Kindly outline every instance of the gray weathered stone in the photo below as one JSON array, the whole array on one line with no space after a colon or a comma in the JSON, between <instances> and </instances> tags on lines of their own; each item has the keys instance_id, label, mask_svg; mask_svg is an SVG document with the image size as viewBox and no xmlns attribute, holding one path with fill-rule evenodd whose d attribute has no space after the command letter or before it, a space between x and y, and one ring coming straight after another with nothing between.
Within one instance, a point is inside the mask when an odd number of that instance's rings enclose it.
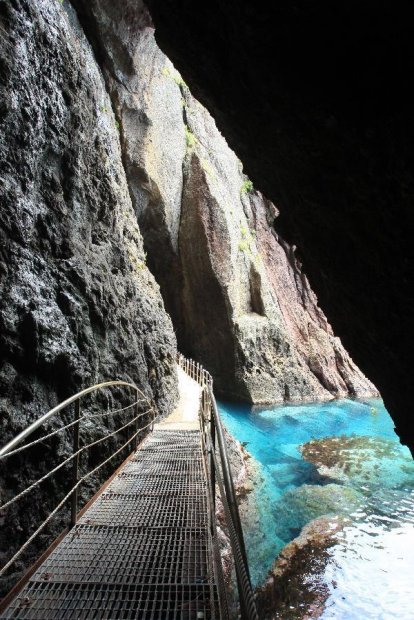
<instances>
[{"instance_id":1,"label":"gray weathered stone","mask_svg":"<svg viewBox=\"0 0 414 620\"><path fill-rule=\"evenodd\" d=\"M278 210L258 192L252 191L238 160L218 131L212 117L192 96L177 71L157 47L150 19L144 5L133 5L127 0L116 5L106 0L96 0L87 4L78 1L82 19L92 38L121 124L123 155L130 188L151 267L161 287L166 306L172 317L181 349L199 360L212 372L218 392L228 397L259 403L289 400L316 400L351 394L361 396L376 394L375 388L359 371L335 336L312 291L292 248L279 237L273 227Z\"/></svg>"}]
</instances>

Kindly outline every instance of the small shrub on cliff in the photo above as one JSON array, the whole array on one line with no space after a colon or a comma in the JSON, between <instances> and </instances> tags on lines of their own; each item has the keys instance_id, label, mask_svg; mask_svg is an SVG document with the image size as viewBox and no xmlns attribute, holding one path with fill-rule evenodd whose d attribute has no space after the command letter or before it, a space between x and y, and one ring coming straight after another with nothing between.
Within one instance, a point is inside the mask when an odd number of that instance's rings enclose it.
<instances>
[{"instance_id":1,"label":"small shrub on cliff","mask_svg":"<svg viewBox=\"0 0 414 620\"><path fill-rule=\"evenodd\" d=\"M239 250L243 252L249 252L250 250L250 244L248 240L246 239L244 239L240 241L238 245Z\"/></svg>"},{"instance_id":2,"label":"small shrub on cliff","mask_svg":"<svg viewBox=\"0 0 414 620\"><path fill-rule=\"evenodd\" d=\"M196 146L197 142L197 140L196 136L192 133L187 125L185 125L186 143L188 149L190 149Z\"/></svg>"},{"instance_id":3,"label":"small shrub on cliff","mask_svg":"<svg viewBox=\"0 0 414 620\"><path fill-rule=\"evenodd\" d=\"M163 76L171 79L180 87L185 87L187 86L185 82L182 78L178 71L174 70L176 69L171 70L169 67L165 66L161 71L161 72Z\"/></svg>"},{"instance_id":4,"label":"small shrub on cliff","mask_svg":"<svg viewBox=\"0 0 414 620\"><path fill-rule=\"evenodd\" d=\"M240 194L242 195L250 192L253 191L253 184L251 180L250 179L246 179L242 184L240 190Z\"/></svg>"}]
</instances>

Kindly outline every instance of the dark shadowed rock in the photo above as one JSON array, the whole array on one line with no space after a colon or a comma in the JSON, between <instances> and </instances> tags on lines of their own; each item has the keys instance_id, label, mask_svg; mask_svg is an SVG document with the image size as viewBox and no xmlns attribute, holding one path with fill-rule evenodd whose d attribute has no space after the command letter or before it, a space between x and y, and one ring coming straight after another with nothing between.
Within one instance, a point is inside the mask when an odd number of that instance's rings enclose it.
<instances>
[{"instance_id":1,"label":"dark shadowed rock","mask_svg":"<svg viewBox=\"0 0 414 620\"><path fill-rule=\"evenodd\" d=\"M118 131L110 100L92 52L70 6L53 1L0 0L1 93L0 272L0 423L2 444L58 402L83 387L104 380L120 378L136 383L150 399L154 399L161 416L171 410L176 398L176 343L169 316L165 312L158 285L146 266L143 245L123 169ZM22 542L40 515L44 516L67 486L67 471L20 508L19 516L6 521L13 530L13 543ZM71 437L67 434L29 456L17 481L11 464L1 473L4 494L55 464L56 460L68 454ZM87 430L90 440L104 431L100 424ZM10 531L4 527L1 548L10 545ZM96 465L107 448L93 454Z\"/></svg>"}]
</instances>

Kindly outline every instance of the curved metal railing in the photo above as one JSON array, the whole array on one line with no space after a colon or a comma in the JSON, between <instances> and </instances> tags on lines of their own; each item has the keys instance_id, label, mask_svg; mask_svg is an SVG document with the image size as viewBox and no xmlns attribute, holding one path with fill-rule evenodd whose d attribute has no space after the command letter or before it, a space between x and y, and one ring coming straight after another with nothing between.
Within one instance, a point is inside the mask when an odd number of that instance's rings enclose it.
<instances>
[{"instance_id":1,"label":"curved metal railing","mask_svg":"<svg viewBox=\"0 0 414 620\"><path fill-rule=\"evenodd\" d=\"M177 355L177 364L202 387L202 395L200 409L200 422L204 448L208 457L206 461L210 490L211 523L216 523L215 507L216 489L217 482L229 535L237 581L241 618L245 620L259 620L256 608L254 593L251 584L247 557L235 490L230 465L224 431L218 411L213 391L213 380L210 374L199 363L185 358L181 353Z\"/></svg>"},{"instance_id":2,"label":"curved metal railing","mask_svg":"<svg viewBox=\"0 0 414 620\"><path fill-rule=\"evenodd\" d=\"M38 444L42 444L49 439L72 428L72 453L42 476L17 493L6 501L0 507L0 515L17 502L65 467L72 464L72 483L71 488L31 535L19 548L0 570L1 578L50 522L53 518L70 500L71 504L70 517L70 526L76 525L78 509L79 491L82 484L89 479L118 455L128 446L132 444L131 452L135 450L144 433L153 426L155 419L155 409L148 399L136 385L120 380L103 382L85 389L64 401L39 418L6 444L0 451L0 461L29 449ZM132 390L135 395L134 400L131 404L115 409L94 413L83 413L81 409L81 401L85 396L108 388L126 388ZM100 438L80 446L80 434L83 421L122 414L133 409L133 418ZM132 426L132 434L104 460L88 472L81 475L79 471L80 457L91 448L100 444L122 432L128 433ZM48 421L55 417L74 404L74 420L28 443L21 444L31 437L36 430L40 428Z\"/></svg>"}]
</instances>

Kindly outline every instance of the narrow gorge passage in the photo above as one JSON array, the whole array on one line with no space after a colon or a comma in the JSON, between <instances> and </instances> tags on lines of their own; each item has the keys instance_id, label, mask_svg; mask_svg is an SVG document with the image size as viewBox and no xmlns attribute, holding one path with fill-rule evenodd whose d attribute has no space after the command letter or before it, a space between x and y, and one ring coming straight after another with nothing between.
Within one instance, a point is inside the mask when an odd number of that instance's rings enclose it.
<instances>
[{"instance_id":1,"label":"narrow gorge passage","mask_svg":"<svg viewBox=\"0 0 414 620\"><path fill-rule=\"evenodd\" d=\"M411 572L413 459L397 439L383 396L402 442L412 446L410 361L412 325L411 288L412 158L409 151L412 123L404 114L408 100L352 99L359 90L353 80L341 83L341 70L322 82L310 78L327 67L311 63L332 22L340 35L333 50L349 49L353 36L375 65L399 42L405 51L403 15L389 9L389 37L381 35L383 5L368 12L379 19L353 20L355 2L334 10L329 3L301 3L290 10L276 2L278 21L248 1L200 4L133 0L0 0L0 448L71 395L113 379L140 391L158 419L154 435L161 451L157 457L149 438L134 463L137 486L147 484L138 472L178 460L176 451L191 456L213 470L223 451L214 422L217 411L194 379L202 366L210 378L225 422L230 463L216 470L233 476L241 518L230 486L228 505L219 499L219 479L212 474L210 490L192 480L195 498L208 498L208 528L201 510L182 539L185 574L176 577L174 596L160 574L179 564L171 538L150 539L153 506L144 492L136 505L125 491L107 491L90 510L112 505L115 520L125 511L143 535L135 548L124 535L129 526L120 523L114 540L107 522L96 525L108 545L107 566L114 548L120 560L104 590L84 582L69 533L65 540L76 579L71 583L58 550L54 558L58 582L37 572L27 588L50 593L51 614L62 615L65 578L86 619L95 616L94 598L115 617L140 617L160 584L161 606L148 611L150 618L222 616L217 575L206 569L204 553L214 524L218 527L215 561L219 553L232 614L247 618L252 596L247 573L231 577L230 562L244 557L243 531L261 620L394 620L412 620L412 595L405 576ZM76 436L78 410L66 410L43 426L49 442L36 435L31 450L0 461L0 523L0 562L3 567L68 493L74 470L84 480L75 503L84 507L117 465L99 468L121 450L131 423L122 417L127 398L115 389L85 404L85 424ZM0 581L0 593L5 595L74 518L68 501ZM192 495L180 473L161 501L175 500L171 514L192 521ZM122 556L134 565L147 540L158 574L133 569L123 584ZM93 522L76 525L99 556ZM311 48L292 45L299 30L308 41L308 22L315 28ZM210 439L199 428L199 407L208 409ZM31 617L24 596L9 613ZM163 565L163 544L172 546L171 568ZM401 592L397 600L374 566ZM201 564L190 574L190 565L202 546ZM240 584L247 580L250 600L240 598ZM186 549L197 529L201 547ZM29 486L18 509L11 500ZM70 459L87 447L80 455L77 472ZM229 512L236 527L225 526ZM40 599L38 617L47 612Z\"/></svg>"}]
</instances>

